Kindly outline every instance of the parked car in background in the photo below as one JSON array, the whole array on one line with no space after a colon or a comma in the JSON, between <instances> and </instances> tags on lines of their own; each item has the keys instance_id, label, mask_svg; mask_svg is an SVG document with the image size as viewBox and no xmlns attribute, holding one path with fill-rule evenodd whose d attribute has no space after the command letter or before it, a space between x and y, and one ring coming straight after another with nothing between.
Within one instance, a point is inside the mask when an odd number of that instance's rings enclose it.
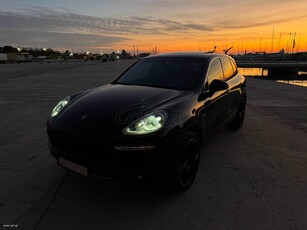
<instances>
[{"instance_id":1,"label":"parked car in background","mask_svg":"<svg viewBox=\"0 0 307 230\"><path fill-rule=\"evenodd\" d=\"M154 178L163 181L175 191L184 191L190 187L197 173L199 165L201 148L211 134L222 126L227 125L232 129L239 129L242 125L244 120L246 99L246 80L238 71L234 59L226 55L202 53L170 53L146 57L135 63L111 83L67 97L58 103L52 111L47 122L47 130L49 137L49 146L51 154L56 158L59 165L84 175L95 175L114 178L121 180Z\"/></svg>"}]
</instances>

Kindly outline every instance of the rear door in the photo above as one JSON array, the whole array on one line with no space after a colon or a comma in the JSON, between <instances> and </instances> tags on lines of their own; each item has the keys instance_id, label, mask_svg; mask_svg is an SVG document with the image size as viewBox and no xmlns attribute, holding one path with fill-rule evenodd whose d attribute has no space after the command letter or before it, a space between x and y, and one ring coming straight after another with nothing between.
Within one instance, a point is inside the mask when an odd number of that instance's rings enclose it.
<instances>
[{"instance_id":1,"label":"rear door","mask_svg":"<svg viewBox=\"0 0 307 230\"><path fill-rule=\"evenodd\" d=\"M235 63L230 56L222 56L221 59L222 64L224 73L224 79L227 83L229 86L229 92L227 106L227 112L226 110L227 115L227 119L230 120L235 116L237 110L241 95L241 87L242 81L241 83L241 78L237 76L238 74L237 68Z\"/></svg>"}]
</instances>

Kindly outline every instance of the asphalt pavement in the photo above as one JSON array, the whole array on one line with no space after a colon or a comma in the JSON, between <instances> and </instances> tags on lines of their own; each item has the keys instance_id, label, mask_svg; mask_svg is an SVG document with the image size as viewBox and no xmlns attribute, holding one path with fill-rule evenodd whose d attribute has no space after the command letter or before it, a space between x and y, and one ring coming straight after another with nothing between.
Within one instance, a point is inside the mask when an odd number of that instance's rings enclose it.
<instances>
[{"instance_id":1,"label":"asphalt pavement","mask_svg":"<svg viewBox=\"0 0 307 230\"><path fill-rule=\"evenodd\" d=\"M176 196L166 193L163 189L148 185L127 185L111 180L82 176L59 167L48 152L46 128L46 119L57 102L68 95L111 82L119 73L133 63L132 61L90 62L36 64L14 64L0 65L0 228L7 229L156 229L307 229L307 88L248 77L248 95L245 125L239 131L231 131L226 128L221 130L210 140L202 150L200 167L195 182L187 192Z\"/></svg>"}]
</instances>

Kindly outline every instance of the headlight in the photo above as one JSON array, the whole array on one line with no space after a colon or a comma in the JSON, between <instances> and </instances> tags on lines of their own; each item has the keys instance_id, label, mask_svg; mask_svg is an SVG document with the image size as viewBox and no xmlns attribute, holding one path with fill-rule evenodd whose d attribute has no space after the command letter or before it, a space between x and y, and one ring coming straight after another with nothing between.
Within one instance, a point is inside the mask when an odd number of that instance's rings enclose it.
<instances>
[{"instance_id":1,"label":"headlight","mask_svg":"<svg viewBox=\"0 0 307 230\"><path fill-rule=\"evenodd\" d=\"M154 113L143 117L144 118L139 119L131 124L124 128L122 132L126 135L139 135L146 134L150 133L155 132L161 129L165 123L166 117L167 116L163 113L159 112L158 113Z\"/></svg>"},{"instance_id":2,"label":"headlight","mask_svg":"<svg viewBox=\"0 0 307 230\"><path fill-rule=\"evenodd\" d=\"M59 102L54 108L52 111L51 116L52 117L53 117L57 116L60 111L68 104L70 100L70 96L67 97Z\"/></svg>"}]
</instances>

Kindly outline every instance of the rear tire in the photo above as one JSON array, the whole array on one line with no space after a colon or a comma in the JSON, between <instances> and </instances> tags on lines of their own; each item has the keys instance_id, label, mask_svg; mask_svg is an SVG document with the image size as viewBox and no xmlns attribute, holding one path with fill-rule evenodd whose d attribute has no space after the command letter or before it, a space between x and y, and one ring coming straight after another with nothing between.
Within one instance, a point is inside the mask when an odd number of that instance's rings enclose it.
<instances>
[{"instance_id":1,"label":"rear tire","mask_svg":"<svg viewBox=\"0 0 307 230\"><path fill-rule=\"evenodd\" d=\"M183 137L179 145L174 152L174 157L172 162L171 183L171 188L173 192L181 192L185 191L190 187L194 180L196 176L198 170L200 159L200 141L199 137L196 133L189 131Z\"/></svg>"},{"instance_id":2,"label":"rear tire","mask_svg":"<svg viewBox=\"0 0 307 230\"><path fill-rule=\"evenodd\" d=\"M244 122L245 114L246 101L246 97L242 97L240 102L238 110L236 116L228 125L229 128L235 130L240 129L242 126Z\"/></svg>"}]
</instances>

